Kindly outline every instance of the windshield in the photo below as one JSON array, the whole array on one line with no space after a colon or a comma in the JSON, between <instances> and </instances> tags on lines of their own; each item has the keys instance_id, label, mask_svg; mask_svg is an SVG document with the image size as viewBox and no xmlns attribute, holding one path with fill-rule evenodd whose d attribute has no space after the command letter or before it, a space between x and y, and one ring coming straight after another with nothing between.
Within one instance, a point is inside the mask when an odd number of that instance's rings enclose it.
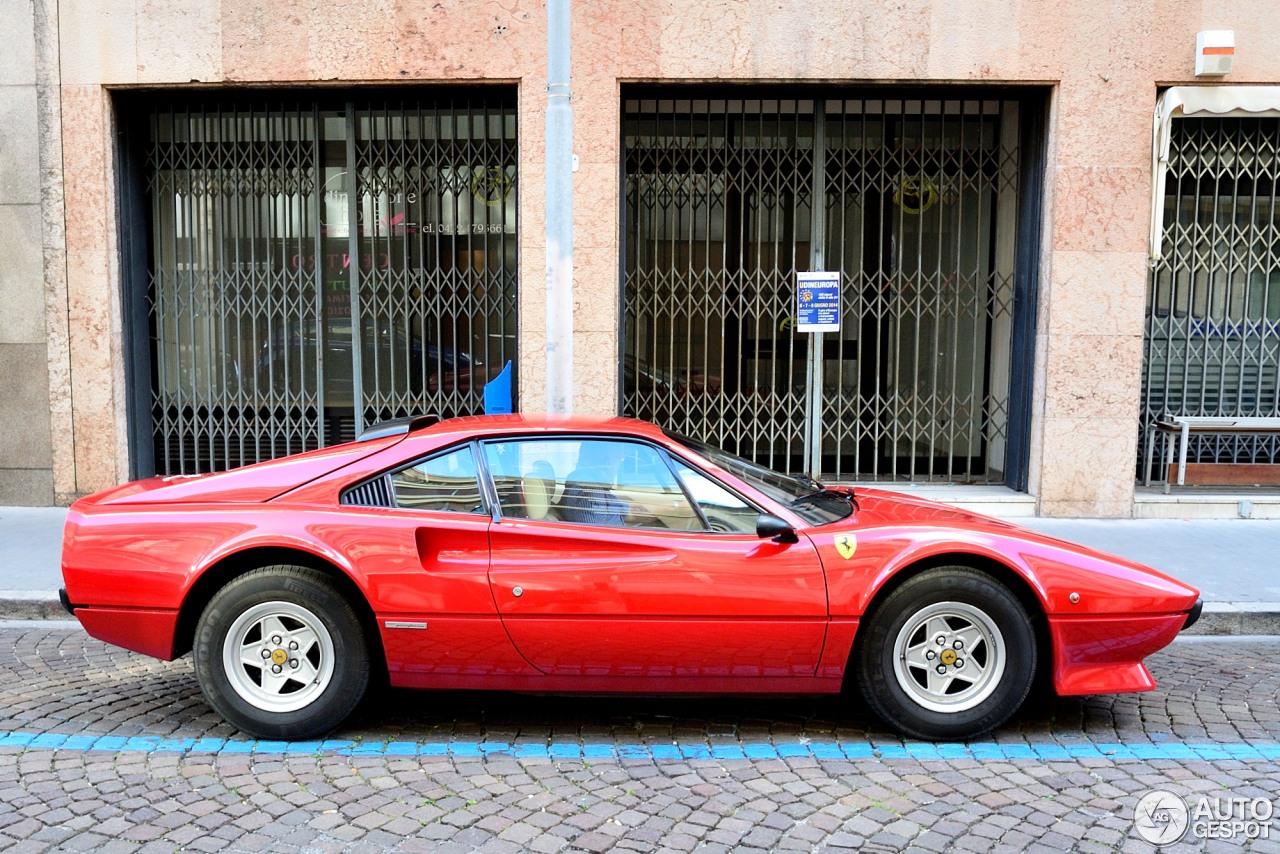
<instances>
[{"instance_id":1,"label":"windshield","mask_svg":"<svg viewBox=\"0 0 1280 854\"><path fill-rule=\"evenodd\" d=\"M826 524L846 518L853 512L853 500L848 494L829 490L813 479L803 476L798 477L781 473L697 440L667 432L670 437L756 488L773 499L787 506L807 522L814 525Z\"/></svg>"}]
</instances>

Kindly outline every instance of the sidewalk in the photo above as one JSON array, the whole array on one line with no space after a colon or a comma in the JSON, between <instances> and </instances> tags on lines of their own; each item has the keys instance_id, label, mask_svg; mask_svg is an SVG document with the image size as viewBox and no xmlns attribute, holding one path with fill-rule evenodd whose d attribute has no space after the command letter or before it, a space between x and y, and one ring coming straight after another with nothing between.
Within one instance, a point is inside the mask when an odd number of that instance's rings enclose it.
<instances>
[{"instance_id":1,"label":"sidewalk","mask_svg":"<svg viewBox=\"0 0 1280 854\"><path fill-rule=\"evenodd\" d=\"M1280 634L1280 520L1114 520L1023 518L1012 520L1048 535L1077 542L1146 564L1199 588L1206 603L1204 615L1193 631L1197 634ZM58 603L57 592L62 585L60 566L61 533L66 511L62 508L0 508L0 619L52 619L69 618Z\"/></svg>"},{"instance_id":2,"label":"sidewalk","mask_svg":"<svg viewBox=\"0 0 1280 854\"><path fill-rule=\"evenodd\" d=\"M58 602L58 590L62 585L60 562L62 530L67 512L65 508L0 507L0 619L71 619Z\"/></svg>"}]
</instances>

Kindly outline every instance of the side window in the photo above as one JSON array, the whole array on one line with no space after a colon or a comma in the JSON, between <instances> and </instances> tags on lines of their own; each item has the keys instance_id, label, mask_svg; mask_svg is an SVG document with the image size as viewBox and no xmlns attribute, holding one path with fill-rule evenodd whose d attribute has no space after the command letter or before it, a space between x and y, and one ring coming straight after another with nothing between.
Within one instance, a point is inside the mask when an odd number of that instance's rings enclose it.
<instances>
[{"instance_id":1,"label":"side window","mask_svg":"<svg viewBox=\"0 0 1280 854\"><path fill-rule=\"evenodd\" d=\"M705 517L712 531L755 534L759 512L719 484L697 471L677 461L676 472Z\"/></svg>"},{"instance_id":2,"label":"side window","mask_svg":"<svg viewBox=\"0 0 1280 854\"><path fill-rule=\"evenodd\" d=\"M573 454L566 442L541 440L486 442L483 447L487 467L494 484L502 514L507 517L541 520L560 520L555 507L564 490L563 476L572 464Z\"/></svg>"},{"instance_id":3,"label":"side window","mask_svg":"<svg viewBox=\"0 0 1280 854\"><path fill-rule=\"evenodd\" d=\"M682 530L703 530L701 522L658 450L635 442L588 439L557 439L486 443L486 461L494 478L503 514L514 517L613 527L672 528Z\"/></svg>"},{"instance_id":4,"label":"side window","mask_svg":"<svg viewBox=\"0 0 1280 854\"><path fill-rule=\"evenodd\" d=\"M484 509L474 456L470 447L465 447L426 460L391 474L392 488L396 505L403 508L464 513L483 513Z\"/></svg>"},{"instance_id":5,"label":"side window","mask_svg":"<svg viewBox=\"0 0 1280 854\"><path fill-rule=\"evenodd\" d=\"M598 525L701 530L703 526L660 453L650 446L636 443L604 440L585 440L580 442L575 468L567 477L561 512L566 521Z\"/></svg>"}]
</instances>

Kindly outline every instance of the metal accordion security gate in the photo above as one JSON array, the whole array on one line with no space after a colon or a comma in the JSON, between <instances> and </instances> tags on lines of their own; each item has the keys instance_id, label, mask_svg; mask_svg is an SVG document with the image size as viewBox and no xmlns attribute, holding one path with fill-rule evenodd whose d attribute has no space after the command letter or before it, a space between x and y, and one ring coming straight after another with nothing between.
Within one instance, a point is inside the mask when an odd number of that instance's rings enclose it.
<instances>
[{"instance_id":1,"label":"metal accordion security gate","mask_svg":"<svg viewBox=\"0 0 1280 854\"><path fill-rule=\"evenodd\" d=\"M1144 360L1141 435L1161 416L1255 417L1280 415L1280 117L1195 118L1172 122L1164 201L1163 256L1149 277ZM1201 434L1190 436L1187 459L1196 463L1280 464L1280 439L1273 435Z\"/></svg>"},{"instance_id":2,"label":"metal accordion security gate","mask_svg":"<svg viewBox=\"0 0 1280 854\"><path fill-rule=\"evenodd\" d=\"M817 374L823 382L820 462L825 477L841 480L1004 482L1009 451L1011 377L1031 367L1014 358L1015 275L1020 183L1025 180L1020 145L1020 100L982 95L840 90L799 94L640 88L624 92L623 126L625 152L623 410L783 470L807 471L806 419L808 336L795 333L796 272L823 268L841 273L841 331L823 336Z\"/></svg>"},{"instance_id":3,"label":"metal accordion security gate","mask_svg":"<svg viewBox=\"0 0 1280 854\"><path fill-rule=\"evenodd\" d=\"M133 150L145 195L138 203L148 225L145 300L135 299L134 337L144 329L151 346L133 351L150 362L150 441L134 443L150 461L135 467L167 475L218 470L352 439L363 427L380 420L427 412L466 414L483 411L482 386L516 350L516 123L514 90L476 89L381 93L332 98L267 94L148 101L133 108Z\"/></svg>"}]
</instances>

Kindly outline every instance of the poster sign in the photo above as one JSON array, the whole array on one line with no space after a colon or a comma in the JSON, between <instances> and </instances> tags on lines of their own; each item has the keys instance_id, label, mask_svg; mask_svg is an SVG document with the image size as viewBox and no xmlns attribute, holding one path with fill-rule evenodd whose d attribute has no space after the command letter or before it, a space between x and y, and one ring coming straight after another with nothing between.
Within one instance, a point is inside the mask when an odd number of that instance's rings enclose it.
<instances>
[{"instance_id":1,"label":"poster sign","mask_svg":"<svg viewBox=\"0 0 1280 854\"><path fill-rule=\"evenodd\" d=\"M840 328L840 274L837 270L829 272L797 272L797 332L837 332Z\"/></svg>"}]
</instances>

